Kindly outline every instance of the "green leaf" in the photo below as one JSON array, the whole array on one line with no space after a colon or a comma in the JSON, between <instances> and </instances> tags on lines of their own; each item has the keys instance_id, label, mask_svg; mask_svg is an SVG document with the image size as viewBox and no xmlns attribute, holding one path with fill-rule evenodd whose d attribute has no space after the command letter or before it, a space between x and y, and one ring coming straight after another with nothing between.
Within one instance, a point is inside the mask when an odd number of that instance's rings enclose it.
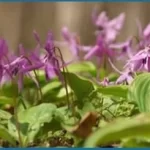
<instances>
[{"instance_id":1,"label":"green leaf","mask_svg":"<svg viewBox=\"0 0 150 150\"><path fill-rule=\"evenodd\" d=\"M71 88L74 92L77 97L78 100L81 100L89 95L94 89L93 83L89 80L88 79L84 79L84 78L73 73L65 73L68 80L69 84Z\"/></svg>"},{"instance_id":2,"label":"green leaf","mask_svg":"<svg viewBox=\"0 0 150 150\"><path fill-rule=\"evenodd\" d=\"M104 95L109 95L117 97L121 97L126 99L127 98L128 86L124 85L115 85L111 86L103 87L98 87L98 91Z\"/></svg>"},{"instance_id":3,"label":"green leaf","mask_svg":"<svg viewBox=\"0 0 150 150\"><path fill-rule=\"evenodd\" d=\"M44 104L43 102L43 104L36 106L30 108L26 110L21 112L18 114L19 120L22 123L26 122L31 124L38 123L49 122L52 118L53 115L57 107L55 105L46 103Z\"/></svg>"},{"instance_id":4,"label":"green leaf","mask_svg":"<svg viewBox=\"0 0 150 150\"><path fill-rule=\"evenodd\" d=\"M93 63L88 61L83 61L85 62L79 62L73 63L67 66L68 71L74 73L85 72L88 73L86 72L90 73L95 76L96 75L96 71L97 71L96 67Z\"/></svg>"},{"instance_id":5,"label":"green leaf","mask_svg":"<svg viewBox=\"0 0 150 150\"><path fill-rule=\"evenodd\" d=\"M62 129L62 125L64 121L64 117L62 113L61 112L57 110L57 112L56 110L54 115L53 113L53 118L49 123L45 123L40 129L41 136L45 135L46 134L50 131L56 132L54 131L61 130Z\"/></svg>"},{"instance_id":6,"label":"green leaf","mask_svg":"<svg viewBox=\"0 0 150 150\"><path fill-rule=\"evenodd\" d=\"M116 142L125 138L133 138L137 137L142 138L150 138L150 114L142 114L133 118L122 118L116 119L116 120L97 130L92 134L87 139L85 142L84 147L91 147L102 146Z\"/></svg>"},{"instance_id":7,"label":"green leaf","mask_svg":"<svg viewBox=\"0 0 150 150\"><path fill-rule=\"evenodd\" d=\"M88 112L94 112L95 110L95 108L91 102L84 102L82 109L79 109L78 112L79 112L81 117L83 116Z\"/></svg>"},{"instance_id":8,"label":"green leaf","mask_svg":"<svg viewBox=\"0 0 150 150\"><path fill-rule=\"evenodd\" d=\"M6 119L6 120L10 119L12 115L6 111L0 109L0 119Z\"/></svg>"},{"instance_id":9,"label":"green leaf","mask_svg":"<svg viewBox=\"0 0 150 150\"><path fill-rule=\"evenodd\" d=\"M146 147L150 147L150 142L146 140L137 138L128 138L122 141L124 142L121 143L121 147L129 148L133 147L131 148L137 148L135 147L141 148L139 147L143 148Z\"/></svg>"},{"instance_id":10,"label":"green leaf","mask_svg":"<svg viewBox=\"0 0 150 150\"><path fill-rule=\"evenodd\" d=\"M7 141L13 145L14 147L16 144L16 142L12 136L8 131L7 129L0 125L0 138Z\"/></svg>"},{"instance_id":11,"label":"green leaf","mask_svg":"<svg viewBox=\"0 0 150 150\"><path fill-rule=\"evenodd\" d=\"M7 104L14 105L14 101L13 98L5 97L7 96L0 96L0 104Z\"/></svg>"},{"instance_id":12,"label":"green leaf","mask_svg":"<svg viewBox=\"0 0 150 150\"><path fill-rule=\"evenodd\" d=\"M51 123L55 117L57 113L57 118L58 116L57 109L55 105L46 103L43 103L43 104L36 106L30 108L24 111L22 111L18 113L18 117L20 128L21 135L23 140L23 144L26 145L27 145L28 142L33 142L36 136L40 130L44 125L46 123ZM18 137L18 133L15 124L15 118L13 117L8 123L8 127L9 131L14 137L15 139L19 141ZM61 121L63 118L63 116L61 116L61 119L58 119Z\"/></svg>"},{"instance_id":13,"label":"green leaf","mask_svg":"<svg viewBox=\"0 0 150 150\"><path fill-rule=\"evenodd\" d=\"M62 85L60 81L56 80L52 80L51 82L47 84L42 88L42 92L43 96L46 95L52 91L56 89L61 87L61 85Z\"/></svg>"},{"instance_id":14,"label":"green leaf","mask_svg":"<svg viewBox=\"0 0 150 150\"><path fill-rule=\"evenodd\" d=\"M134 80L130 86L129 89L128 96L128 100L133 101L135 101L137 103L138 107L141 112L149 112L150 110L150 99L149 101L150 95L150 73L145 73L138 75Z\"/></svg>"}]
</instances>

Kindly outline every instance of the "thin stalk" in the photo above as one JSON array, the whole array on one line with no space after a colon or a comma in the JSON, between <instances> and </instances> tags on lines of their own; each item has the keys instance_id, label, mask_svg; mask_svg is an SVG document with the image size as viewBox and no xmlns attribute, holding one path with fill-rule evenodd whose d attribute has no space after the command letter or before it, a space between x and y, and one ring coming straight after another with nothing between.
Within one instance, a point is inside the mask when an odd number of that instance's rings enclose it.
<instances>
[{"instance_id":1,"label":"thin stalk","mask_svg":"<svg viewBox=\"0 0 150 150\"><path fill-rule=\"evenodd\" d=\"M64 73L66 72L64 71L69 72L65 66L65 63L61 52L59 48L57 47L54 48L59 50L58 51L60 55L61 60L63 64L62 66L63 70ZM67 86L67 78L65 74L64 74L65 86L67 99L68 105L68 110L69 108L69 102L70 104L69 99L69 94ZM72 99L72 104L71 108L72 106L72 112L76 123L75 114L75 107ZM65 69L66 69L66 70L65 71Z\"/></svg>"},{"instance_id":2,"label":"thin stalk","mask_svg":"<svg viewBox=\"0 0 150 150\"><path fill-rule=\"evenodd\" d=\"M18 133L19 143L21 147L23 147L23 143L21 135L21 134L20 130L21 132L19 121L18 120L17 107L15 107L14 110L14 114L16 122L16 125ZM15 97L14 100L15 106L17 106L17 101Z\"/></svg>"},{"instance_id":3,"label":"thin stalk","mask_svg":"<svg viewBox=\"0 0 150 150\"><path fill-rule=\"evenodd\" d=\"M98 68L96 78L98 82L100 79L100 74L101 62L100 58L97 58L97 62L98 66L97 64Z\"/></svg>"},{"instance_id":4,"label":"thin stalk","mask_svg":"<svg viewBox=\"0 0 150 150\"><path fill-rule=\"evenodd\" d=\"M104 74L105 77L107 73L106 74L107 70L107 58L106 54L104 54L103 61L103 67L105 71Z\"/></svg>"},{"instance_id":5,"label":"thin stalk","mask_svg":"<svg viewBox=\"0 0 150 150\"><path fill-rule=\"evenodd\" d=\"M20 126L18 118L17 109L17 100L16 99L17 95L15 98L15 95L13 99L14 101L14 115L16 122L16 126L18 134L19 144L22 148L23 146L23 142L21 136L20 130ZM17 85L14 83L16 83L14 78L12 77L10 72L8 71L10 70L5 69L9 75L11 79L12 83L12 85Z\"/></svg>"},{"instance_id":6,"label":"thin stalk","mask_svg":"<svg viewBox=\"0 0 150 150\"><path fill-rule=\"evenodd\" d=\"M40 99L41 101L43 96L41 88L39 85L38 88L40 95L41 99ZM37 74L35 70L35 68L33 71L36 79L39 84L39 79ZM25 56L22 57L25 58L32 66L32 62L29 60L31 59L29 59Z\"/></svg>"},{"instance_id":7,"label":"thin stalk","mask_svg":"<svg viewBox=\"0 0 150 150\"><path fill-rule=\"evenodd\" d=\"M63 65L62 67L64 74L63 73L64 78L64 82L63 82L65 87L67 99L68 110L70 107L69 94L67 84L67 79L65 73L65 67ZM61 60L64 65L63 55L62 57L62 55L59 48L55 47L55 50L57 48L60 55Z\"/></svg>"}]
</instances>

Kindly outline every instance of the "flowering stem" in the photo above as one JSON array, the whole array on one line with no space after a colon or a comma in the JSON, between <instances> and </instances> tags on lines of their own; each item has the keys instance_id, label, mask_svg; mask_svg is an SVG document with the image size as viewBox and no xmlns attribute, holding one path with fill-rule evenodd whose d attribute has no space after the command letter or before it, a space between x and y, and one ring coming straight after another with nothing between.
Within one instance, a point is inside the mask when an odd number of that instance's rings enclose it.
<instances>
[{"instance_id":1,"label":"flowering stem","mask_svg":"<svg viewBox=\"0 0 150 150\"><path fill-rule=\"evenodd\" d=\"M100 73L101 61L98 57L97 60L98 68L96 77L99 82L100 77Z\"/></svg>"},{"instance_id":2,"label":"flowering stem","mask_svg":"<svg viewBox=\"0 0 150 150\"><path fill-rule=\"evenodd\" d=\"M108 59L109 62L111 66L117 73L122 74L124 73L120 71L115 67L117 66L114 66L114 65L110 59Z\"/></svg>"},{"instance_id":3,"label":"flowering stem","mask_svg":"<svg viewBox=\"0 0 150 150\"><path fill-rule=\"evenodd\" d=\"M65 80L64 84L66 91L67 100L68 110L70 108L69 95L68 89L67 86L67 80L66 76L67 75L63 74L64 78L64 82ZM63 64L62 66L63 70L63 71L65 74L65 71L64 62L63 57L59 48L57 47L55 47L55 51L57 49L60 55L61 60Z\"/></svg>"},{"instance_id":4,"label":"flowering stem","mask_svg":"<svg viewBox=\"0 0 150 150\"><path fill-rule=\"evenodd\" d=\"M103 61L104 74L104 76L106 76L107 68L107 58L106 54L104 54Z\"/></svg>"},{"instance_id":5,"label":"flowering stem","mask_svg":"<svg viewBox=\"0 0 150 150\"><path fill-rule=\"evenodd\" d=\"M39 84L39 79L37 74L35 70L35 68L33 71L36 79ZM43 96L42 91L40 86L38 86L38 88L41 98L41 100ZM25 56L22 57L25 58L32 66L32 62L29 60L31 59L29 59Z\"/></svg>"},{"instance_id":6,"label":"flowering stem","mask_svg":"<svg viewBox=\"0 0 150 150\"><path fill-rule=\"evenodd\" d=\"M70 107L69 94L67 86L67 80L65 72L65 68L67 73L68 72L69 72L65 66L65 63L61 52L59 48L57 47L54 48L56 49L57 48L60 55L61 60L63 64L62 66L64 74L63 73L64 77L65 83L64 85L66 90L67 101L68 105L68 110ZM76 123L75 114L75 107L72 99L72 104L71 109L72 107L72 113L74 117Z\"/></svg>"},{"instance_id":7,"label":"flowering stem","mask_svg":"<svg viewBox=\"0 0 150 150\"><path fill-rule=\"evenodd\" d=\"M18 117L17 108L17 101L16 97L17 97L19 96L14 96L13 101L14 99L14 115L16 122L16 126L18 133L18 137L20 146L23 147L23 144L20 131L20 126ZM10 70L5 69L9 75L12 80L11 79L12 83L12 87L14 85L16 85L15 79L12 77L10 72L8 71ZM17 93L18 93L18 92L17 91Z\"/></svg>"},{"instance_id":8,"label":"flowering stem","mask_svg":"<svg viewBox=\"0 0 150 150\"><path fill-rule=\"evenodd\" d=\"M14 109L14 114L16 122L16 125L18 133L19 143L22 148L23 146L23 144L20 131L21 131L18 117L17 110L17 102L16 98L14 98L14 102L16 107Z\"/></svg>"}]
</instances>

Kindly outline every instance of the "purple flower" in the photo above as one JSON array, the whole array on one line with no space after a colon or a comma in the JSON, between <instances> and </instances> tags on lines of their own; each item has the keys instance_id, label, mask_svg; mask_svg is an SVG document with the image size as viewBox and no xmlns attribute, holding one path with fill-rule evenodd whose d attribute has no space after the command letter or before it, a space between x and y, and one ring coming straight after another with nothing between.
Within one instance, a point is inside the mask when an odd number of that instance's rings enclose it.
<instances>
[{"instance_id":1,"label":"purple flower","mask_svg":"<svg viewBox=\"0 0 150 150\"><path fill-rule=\"evenodd\" d=\"M78 57L79 55L79 51L80 50L79 46L80 48L79 44L79 40L76 34L69 32L68 28L67 27L63 27L65 28L62 28L62 35L66 43L69 47L72 53L75 57Z\"/></svg>"},{"instance_id":2,"label":"purple flower","mask_svg":"<svg viewBox=\"0 0 150 150\"><path fill-rule=\"evenodd\" d=\"M119 57L117 58L121 59L125 58L125 56L126 54L128 58L132 58L133 54L132 41L132 40L130 37L127 41L120 43L114 43L110 44L110 46L109 47L113 49L118 50L118 49L122 51L121 52L119 51L118 53Z\"/></svg>"},{"instance_id":3,"label":"purple flower","mask_svg":"<svg viewBox=\"0 0 150 150\"><path fill-rule=\"evenodd\" d=\"M41 48L45 49L46 53L44 57L41 59L39 59L39 60L41 63L42 65L43 63L43 68L45 71L45 76L47 80L49 80L55 77L56 76L58 76L62 81L62 78L59 62L57 57L56 56L55 48L54 44L54 40L53 36L51 32L48 32L47 38L45 44L43 46L39 43L41 46ZM38 34L36 32L36 38L37 42L40 42L40 39ZM31 56L33 57L34 56L36 59L37 61L38 59L38 57L36 55Z\"/></svg>"},{"instance_id":4,"label":"purple flower","mask_svg":"<svg viewBox=\"0 0 150 150\"><path fill-rule=\"evenodd\" d=\"M96 56L100 59L104 58L102 57L107 57L111 59L112 59L113 55L114 55L114 51L110 48L109 49L109 45L105 43L105 41L100 37L102 36L98 36L97 39L96 45L92 47L89 47L89 49L87 53L84 57L85 60L90 59L94 56ZM87 52L87 48L86 46L86 50Z\"/></svg>"},{"instance_id":5,"label":"purple flower","mask_svg":"<svg viewBox=\"0 0 150 150\"><path fill-rule=\"evenodd\" d=\"M113 69L120 74L120 77L116 80L116 84L120 84L126 82L124 83L130 84L132 84L130 83L134 80L133 79L134 74L132 68L128 68L126 69L122 72L117 69L111 61L109 58L109 61Z\"/></svg>"},{"instance_id":6,"label":"purple flower","mask_svg":"<svg viewBox=\"0 0 150 150\"><path fill-rule=\"evenodd\" d=\"M4 39L0 39L0 83L2 81L4 69L3 65L5 64L7 58L8 52L8 46L5 40Z\"/></svg>"},{"instance_id":7,"label":"purple flower","mask_svg":"<svg viewBox=\"0 0 150 150\"><path fill-rule=\"evenodd\" d=\"M81 46L81 49L86 52L87 52L85 56L84 57L85 60L90 59L94 56L97 56L98 60L99 63L103 63L102 60L106 59L104 58L108 58L112 59L117 53L113 50L121 47L123 51L127 51L128 53L129 45L130 45L129 42L119 44L115 44L113 43L116 38L116 37L121 29L123 25L125 17L125 14L123 13L121 14L117 17L111 20L109 20L108 15L107 17L106 12L102 12L99 16L95 10L92 15L92 18L94 23L99 30L98 30L96 39L96 44L93 46Z\"/></svg>"},{"instance_id":8,"label":"purple flower","mask_svg":"<svg viewBox=\"0 0 150 150\"><path fill-rule=\"evenodd\" d=\"M23 88L23 80L24 76L28 76L39 86L37 81L36 80L30 73L30 71L32 71L36 69L38 69L42 67L42 64L38 62L36 65L32 59L31 61L27 54L25 49L24 48L20 43L19 48L19 56L16 55L10 52L8 54L8 46L6 44L5 40L1 40L4 41L0 43L0 47L1 47L0 51L2 52L0 66L0 84L3 85L5 83L15 79L16 78L17 80L19 93Z\"/></svg>"},{"instance_id":9,"label":"purple flower","mask_svg":"<svg viewBox=\"0 0 150 150\"><path fill-rule=\"evenodd\" d=\"M139 20L137 20L137 24L139 33L139 42L137 46L137 48L138 50L143 49L144 49L144 47L149 45L150 41L150 24L149 24L144 28L146 29L142 29L141 22L140 24Z\"/></svg>"},{"instance_id":10,"label":"purple flower","mask_svg":"<svg viewBox=\"0 0 150 150\"><path fill-rule=\"evenodd\" d=\"M124 82L128 83L128 85L129 83L130 85L133 80L133 76L134 74L129 70L125 70L127 71L122 72L119 78L117 79L116 84L120 84Z\"/></svg>"},{"instance_id":11,"label":"purple flower","mask_svg":"<svg viewBox=\"0 0 150 150\"><path fill-rule=\"evenodd\" d=\"M95 33L102 35L101 36L106 39L104 40L109 43L109 42L113 42L116 38L123 26L125 18L125 14L123 13L120 14L120 15L115 18L111 20L109 20L108 15L107 17L106 12L103 12L99 15L95 14L97 13L95 11L92 16L93 20L94 23L99 30L99 31Z\"/></svg>"},{"instance_id":12,"label":"purple flower","mask_svg":"<svg viewBox=\"0 0 150 150\"><path fill-rule=\"evenodd\" d=\"M105 87L106 86L113 85L114 83L115 82L111 82L110 83L109 78L105 77L103 80L103 82L102 80L99 84ZM98 82L98 81L97 80L97 82Z\"/></svg>"},{"instance_id":13,"label":"purple flower","mask_svg":"<svg viewBox=\"0 0 150 150\"><path fill-rule=\"evenodd\" d=\"M136 71L141 70L141 71L145 70L149 72L150 72L150 47L145 47L144 49L140 51L130 59L129 58L127 65L126 63L126 67L132 67L134 71Z\"/></svg>"},{"instance_id":14,"label":"purple flower","mask_svg":"<svg viewBox=\"0 0 150 150\"><path fill-rule=\"evenodd\" d=\"M3 66L3 71L2 80L1 84L2 84L9 81L14 79L14 78L18 77L18 89L20 93L23 88L23 80L24 76L28 76L35 82L38 87L39 87L38 81L30 74L30 71L34 71L33 70L41 68L43 65L41 63L34 65L36 64L30 64L30 62L23 56L19 56L21 57L18 57L9 63L4 65Z\"/></svg>"},{"instance_id":15,"label":"purple flower","mask_svg":"<svg viewBox=\"0 0 150 150\"><path fill-rule=\"evenodd\" d=\"M105 25L106 27L109 21L109 19L106 13L107 12L102 11L104 12L102 12L98 15L97 9L96 11L95 9L92 14L92 20L93 22L96 26L97 27L99 28L97 29L101 29L105 28Z\"/></svg>"}]
</instances>

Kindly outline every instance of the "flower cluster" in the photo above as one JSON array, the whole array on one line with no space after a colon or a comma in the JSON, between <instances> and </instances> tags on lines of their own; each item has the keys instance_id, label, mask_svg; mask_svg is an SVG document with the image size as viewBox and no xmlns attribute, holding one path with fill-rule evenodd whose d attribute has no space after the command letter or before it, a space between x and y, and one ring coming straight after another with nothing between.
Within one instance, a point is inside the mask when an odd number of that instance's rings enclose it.
<instances>
[{"instance_id":1,"label":"flower cluster","mask_svg":"<svg viewBox=\"0 0 150 150\"><path fill-rule=\"evenodd\" d=\"M34 36L37 42L37 44L36 48L28 53L27 52L22 45L19 45L19 55L14 54L16 53L12 53L10 52L8 47L6 41L3 39L0 40L0 81L1 85L2 85L7 82L12 81L17 81L18 85L18 90L21 91L23 87L23 82L24 76L27 76L31 78L39 88L39 85L36 77L32 72L36 73L34 72L37 70L44 70L46 79L49 80L56 76L57 75L63 81L62 77L58 58L56 56L56 48L54 45L53 36L51 32L48 33L47 37L46 42L42 45L38 34L34 31ZM43 50L43 53L40 53L40 50Z\"/></svg>"},{"instance_id":2,"label":"flower cluster","mask_svg":"<svg viewBox=\"0 0 150 150\"><path fill-rule=\"evenodd\" d=\"M54 41L54 38L51 32L48 33L47 38L44 44L41 43L40 37L36 31L34 31L34 37L37 43L35 49L30 51L27 53L26 49L21 45L19 45L19 55L17 55L11 51L9 49L5 40L0 38L0 82L2 86L6 82L12 81L17 79L18 87L19 90L22 90L23 86L23 82L24 76L29 76L39 87L36 77L30 72L34 72L36 70L44 70L46 79L49 80L56 76L58 76L61 81L63 81L63 77L61 73L61 67L66 64L60 65L59 57L61 57L61 62L65 63L64 62L62 56L58 56L57 57L56 51L57 47L68 46L74 57L70 62L72 62L75 60L83 61L90 60L94 57L96 57L98 61L98 69L108 62L114 70L118 72L120 75L116 82L112 84L120 84L125 82L129 84L132 82L135 72L140 71L150 71L150 45L149 47L150 39L150 24L143 30L138 20L137 25L139 33L137 39L137 43L133 45L133 40L132 36L128 37L126 41L117 44L116 39L120 32L123 27L125 19L125 15L126 14L122 13L115 18L111 19L107 16L106 12L102 12L99 14L95 9L92 14L92 21L96 28L95 37L96 41L94 45L85 45L80 43L79 37L76 33L71 33L67 27L63 27L61 33L64 40L63 42L59 41ZM122 71L118 70L113 63L114 60L122 60L127 55L127 62L125 59L125 65ZM104 86L111 84L107 77L100 83ZM79 54L81 52L84 54L82 58Z\"/></svg>"},{"instance_id":3,"label":"flower cluster","mask_svg":"<svg viewBox=\"0 0 150 150\"><path fill-rule=\"evenodd\" d=\"M146 28L142 30L142 27L139 21L137 20L138 37L133 36L129 36L126 41L119 43L115 42L117 41L116 39L120 32L123 27L125 19L125 15L126 14L122 13L115 18L111 19L107 16L106 12L102 12L99 14L95 9L92 14L92 21L96 28L95 35L96 36L96 40L95 45L91 46L84 45L78 42L77 37L74 33L70 33L68 29L65 26L62 30L62 34L66 43L68 44L72 53L75 57L79 57L79 55L78 55L80 51L84 53L85 54L81 60L90 60L94 57L96 57L98 61L97 62L98 70L101 66L102 67L108 62L114 70L120 74L120 77L117 79L116 84L120 84L125 82L128 84L130 84L134 78L135 72L144 71L150 71L150 24L148 24ZM120 61L124 60L125 66L123 67L123 71L119 71L115 66L113 63L114 60ZM104 80L100 83L106 83L103 85L109 85L109 81L104 78ZM133 40L135 40L136 38L136 44L134 44Z\"/></svg>"}]
</instances>

